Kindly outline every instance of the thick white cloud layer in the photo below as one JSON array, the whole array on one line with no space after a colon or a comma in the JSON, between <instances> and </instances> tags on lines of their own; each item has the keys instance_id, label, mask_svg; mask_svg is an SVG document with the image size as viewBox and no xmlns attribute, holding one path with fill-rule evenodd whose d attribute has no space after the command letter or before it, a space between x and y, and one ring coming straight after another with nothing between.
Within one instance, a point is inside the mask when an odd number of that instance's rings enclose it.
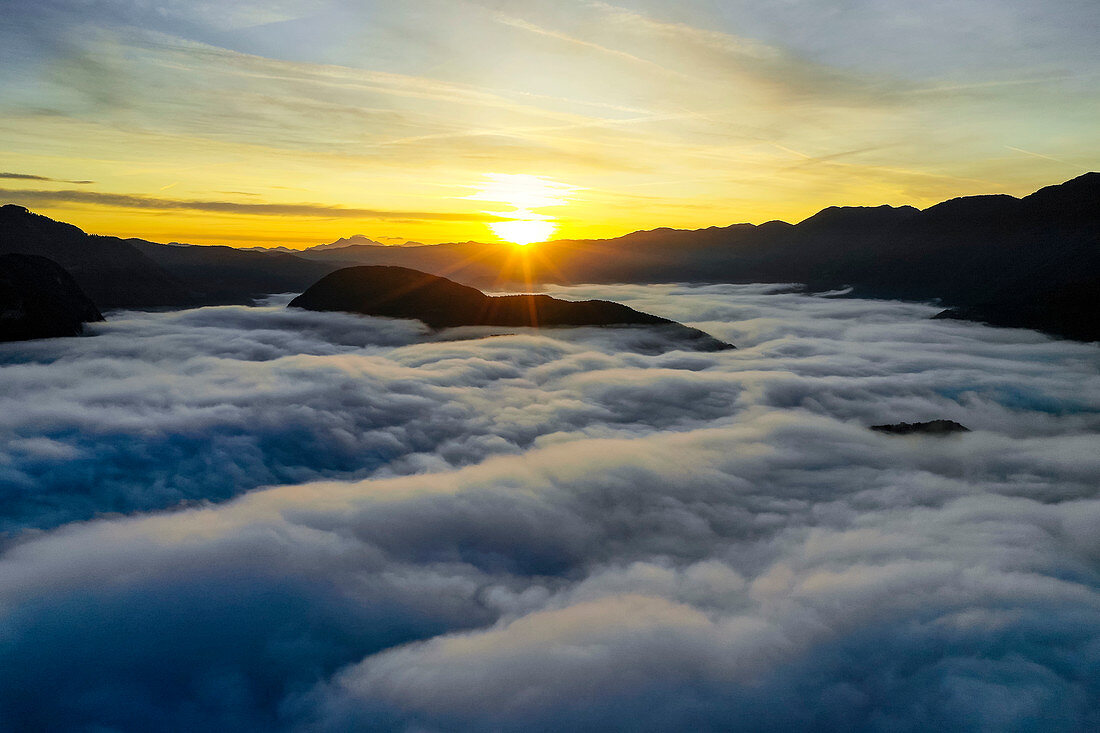
<instances>
[{"instance_id":1,"label":"thick white cloud layer","mask_svg":"<svg viewBox=\"0 0 1100 733\"><path fill-rule=\"evenodd\" d=\"M621 287L563 289L566 296L600 295L701 327L741 348L715 355L655 349L638 330L575 329L477 338L474 332L429 335L416 324L278 309L217 308L169 314L118 314L88 337L0 347L0 482L8 540L0 565L0 722L16 729L591 730L1091 730L1100 724L1100 351L1028 332L927 320L934 309L919 305L816 298L762 286ZM887 436L867 430L872 423L955 418L974 432L944 438ZM106 511L133 514L69 524ZM152 515L183 500L202 504Z\"/></svg>"}]
</instances>

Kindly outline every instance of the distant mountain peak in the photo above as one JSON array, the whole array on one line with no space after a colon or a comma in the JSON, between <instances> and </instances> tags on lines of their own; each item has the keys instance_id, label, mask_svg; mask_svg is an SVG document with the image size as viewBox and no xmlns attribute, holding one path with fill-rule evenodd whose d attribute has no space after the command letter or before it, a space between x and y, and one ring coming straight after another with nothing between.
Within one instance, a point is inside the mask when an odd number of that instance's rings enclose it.
<instances>
[{"instance_id":1,"label":"distant mountain peak","mask_svg":"<svg viewBox=\"0 0 1100 733\"><path fill-rule=\"evenodd\" d=\"M923 210L926 217L973 217L977 215L990 215L1010 211L1021 201L1013 196L1006 194L982 194L954 198L938 203Z\"/></svg>"},{"instance_id":2,"label":"distant mountain peak","mask_svg":"<svg viewBox=\"0 0 1100 733\"><path fill-rule=\"evenodd\" d=\"M1100 216L1100 208L1097 204L1100 199L1100 173L1090 172L1063 183L1045 187L1023 198L1022 201L1031 206L1038 206L1056 211L1061 215L1073 215L1082 216L1094 220Z\"/></svg>"},{"instance_id":3,"label":"distant mountain peak","mask_svg":"<svg viewBox=\"0 0 1100 733\"><path fill-rule=\"evenodd\" d=\"M362 234L356 234L349 237L342 238L330 243L318 245L308 248L311 250L319 250L338 249L346 247L359 245L382 246L388 246L383 243L372 239Z\"/></svg>"},{"instance_id":4,"label":"distant mountain peak","mask_svg":"<svg viewBox=\"0 0 1100 733\"><path fill-rule=\"evenodd\" d=\"M829 206L801 221L798 226L803 227L810 226L849 224L861 226L874 222L895 222L920 213L919 209L909 205L895 206L885 204L876 206Z\"/></svg>"},{"instance_id":5,"label":"distant mountain peak","mask_svg":"<svg viewBox=\"0 0 1100 733\"><path fill-rule=\"evenodd\" d=\"M1039 189L1036 193L1049 189L1055 189L1059 188L1068 189L1072 189L1082 187L1087 187L1095 189L1100 188L1100 172L1087 172L1079 176L1064 182L1060 184L1056 184Z\"/></svg>"}]
</instances>

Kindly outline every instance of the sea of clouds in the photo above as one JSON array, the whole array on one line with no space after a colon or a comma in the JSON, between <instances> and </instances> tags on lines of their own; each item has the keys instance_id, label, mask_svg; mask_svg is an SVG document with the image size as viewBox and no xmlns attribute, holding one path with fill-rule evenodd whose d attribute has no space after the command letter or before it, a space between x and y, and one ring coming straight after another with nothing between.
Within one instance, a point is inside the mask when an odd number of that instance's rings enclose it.
<instances>
[{"instance_id":1,"label":"sea of clouds","mask_svg":"<svg viewBox=\"0 0 1100 733\"><path fill-rule=\"evenodd\" d=\"M0 727L15 730L364 730L459 731L666 730L1084 731L1100 729L1100 349L1024 331L929 319L931 306L808 296L777 286L591 286L554 289L561 298L603 297L696 326L738 345L737 351L695 354L642 329L564 329L488 334L471 328L433 334L414 322L288 310L280 304L157 313L116 312L81 337L0 346ZM946 437L890 436L868 430L873 423L955 419L973 432Z\"/></svg>"}]
</instances>

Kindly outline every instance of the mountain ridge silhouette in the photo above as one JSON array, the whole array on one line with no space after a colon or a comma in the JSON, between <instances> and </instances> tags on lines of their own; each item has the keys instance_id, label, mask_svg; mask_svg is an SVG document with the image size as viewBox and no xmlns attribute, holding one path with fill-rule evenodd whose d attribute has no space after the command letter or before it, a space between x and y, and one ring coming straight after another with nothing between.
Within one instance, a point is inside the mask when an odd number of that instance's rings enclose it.
<instances>
[{"instance_id":1,"label":"mountain ridge silhouette","mask_svg":"<svg viewBox=\"0 0 1100 733\"><path fill-rule=\"evenodd\" d=\"M691 230L660 228L603 240L558 240L521 248L474 242L427 245L374 245L324 246L295 253L245 251L229 247L183 246L87 235L75 227L37 216L18 206L5 206L0 214L0 253L12 251L49 256L69 271L100 308L198 305L219 302L241 302L269 292L301 291L329 272L351 265L389 265L421 270L479 288L529 288L545 284L693 282L702 283L799 282L814 292L850 288L852 296L942 303L944 316L984 321L995 325L1025 327L1080 340L1100 339L1100 173L1088 173L1019 198L1002 194L956 197L921 210L910 206L828 207L795 224L778 221ZM57 226L52 239L41 232L48 227L39 219Z\"/></svg>"}]
</instances>

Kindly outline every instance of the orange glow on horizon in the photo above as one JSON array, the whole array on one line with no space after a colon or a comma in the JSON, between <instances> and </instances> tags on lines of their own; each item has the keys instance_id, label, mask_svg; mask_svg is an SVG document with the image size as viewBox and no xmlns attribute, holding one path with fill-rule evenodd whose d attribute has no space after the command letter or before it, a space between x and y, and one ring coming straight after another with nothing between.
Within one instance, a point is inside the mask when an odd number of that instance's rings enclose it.
<instances>
[{"instance_id":1,"label":"orange glow on horizon","mask_svg":"<svg viewBox=\"0 0 1100 733\"><path fill-rule=\"evenodd\" d=\"M557 229L557 223L553 217L538 210L568 205L572 199L571 195L578 188L545 177L523 174L494 174L488 174L477 192L465 198L496 203L510 207L512 211L487 211L483 213L509 217L509 221L491 222L486 226L501 240L522 246L549 240Z\"/></svg>"},{"instance_id":2,"label":"orange glow on horizon","mask_svg":"<svg viewBox=\"0 0 1100 733\"><path fill-rule=\"evenodd\" d=\"M524 246L538 242L548 241L556 229L556 225L551 221L535 219L521 219L513 221L493 223L488 225L495 235L501 239L519 246Z\"/></svg>"},{"instance_id":3,"label":"orange glow on horizon","mask_svg":"<svg viewBox=\"0 0 1100 733\"><path fill-rule=\"evenodd\" d=\"M878 52L853 53L848 36L803 35L780 32L794 11L759 12L742 3L576 3L563 13L552 3L432 3L430 13L416 3L337 3L323 13L301 3L158 3L168 21L80 11L84 3L47 4L69 21L42 25L46 35L91 24L99 30L52 42L16 43L19 73L0 75L0 126L4 132L0 203L14 203L96 234L198 244L303 249L360 233L378 242L422 244L604 239L657 228L692 229L781 220L794 224L828 206L931 205L960 196L1000 193L1021 196L1094 168L1098 159L1092 46L1088 34L1053 35L1067 29L1058 13L1033 18L1005 9L1005 20L1055 23L1035 38L1033 74L1005 61L999 38L970 37L962 44L895 44L899 27L886 12L861 17ZM905 15L937 35L941 18ZM29 20L40 12L33 3L14 3ZM992 65L971 63L984 42ZM1047 68L1072 68L1073 74L1046 76ZM81 66L77 59L108 59L109 63Z\"/></svg>"}]
</instances>

